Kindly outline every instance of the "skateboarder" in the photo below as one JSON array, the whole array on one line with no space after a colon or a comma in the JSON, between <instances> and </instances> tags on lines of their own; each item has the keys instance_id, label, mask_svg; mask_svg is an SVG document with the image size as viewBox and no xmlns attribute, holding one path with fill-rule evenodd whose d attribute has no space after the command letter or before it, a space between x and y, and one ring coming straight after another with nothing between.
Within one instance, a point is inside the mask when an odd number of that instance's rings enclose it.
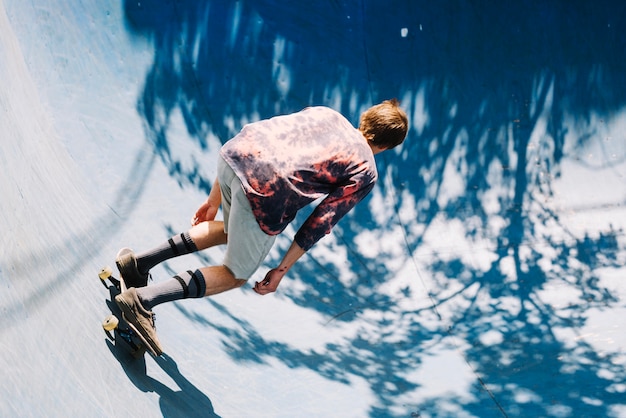
<instances>
[{"instance_id":1,"label":"skateboarder","mask_svg":"<svg viewBox=\"0 0 626 418\"><path fill-rule=\"evenodd\" d=\"M341 114L327 107L310 107L299 112L249 124L222 147L217 165L217 179L207 199L195 213L190 230L175 236L154 249L136 254L127 247L119 251L116 264L129 289L116 297L116 302L127 317L160 356L162 350L154 328L152 309L159 304L186 298L199 298L216 294L242 286L264 261L276 238L295 217L298 211L319 198L323 198L297 232L291 245L278 266L270 270L262 281L255 283L254 291L261 295L275 292L281 280L298 259L320 239L374 187L377 177L374 155L404 142L408 128L407 116L394 98L367 109L361 116L357 130ZM146 287L150 268L168 259L221 244L227 244L223 264L182 272L171 279ZM223 221L214 220L220 204L223 212Z\"/></svg>"}]
</instances>

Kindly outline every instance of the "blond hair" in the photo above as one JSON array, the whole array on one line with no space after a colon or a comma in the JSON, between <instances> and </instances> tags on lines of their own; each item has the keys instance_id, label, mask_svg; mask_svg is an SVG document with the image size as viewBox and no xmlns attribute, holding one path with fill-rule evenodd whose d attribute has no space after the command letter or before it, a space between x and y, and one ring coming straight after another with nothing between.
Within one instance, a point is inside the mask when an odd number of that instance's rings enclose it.
<instances>
[{"instance_id":1,"label":"blond hair","mask_svg":"<svg viewBox=\"0 0 626 418\"><path fill-rule=\"evenodd\" d=\"M406 114L399 106L400 102L396 99L390 99L369 108L361 115L359 129L364 136L374 145L384 149L391 149L401 144L404 140L408 131L408 119Z\"/></svg>"}]
</instances>

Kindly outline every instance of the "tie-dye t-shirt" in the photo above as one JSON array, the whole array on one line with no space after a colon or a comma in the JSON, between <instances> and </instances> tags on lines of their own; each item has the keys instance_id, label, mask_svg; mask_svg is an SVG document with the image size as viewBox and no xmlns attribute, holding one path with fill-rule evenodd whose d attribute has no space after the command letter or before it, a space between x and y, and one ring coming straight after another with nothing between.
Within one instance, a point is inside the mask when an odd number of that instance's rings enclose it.
<instances>
[{"instance_id":1,"label":"tie-dye t-shirt","mask_svg":"<svg viewBox=\"0 0 626 418\"><path fill-rule=\"evenodd\" d=\"M371 191L377 179L377 172L373 153L363 136L339 113L327 107L311 107L293 114L280 116L246 125L241 132L222 147L221 155L239 177L254 214L262 230L268 234L275 235L283 231L295 217L298 210L319 198L324 197L295 235L295 242L305 250L310 249L320 238L329 233L336 223Z\"/></svg>"}]
</instances>

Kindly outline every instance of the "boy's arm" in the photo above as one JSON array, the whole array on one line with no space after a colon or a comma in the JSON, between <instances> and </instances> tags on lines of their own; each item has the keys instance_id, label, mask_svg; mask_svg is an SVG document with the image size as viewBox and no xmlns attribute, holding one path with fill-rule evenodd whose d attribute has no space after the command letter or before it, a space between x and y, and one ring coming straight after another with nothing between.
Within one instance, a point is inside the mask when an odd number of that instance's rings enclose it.
<instances>
[{"instance_id":1,"label":"boy's arm","mask_svg":"<svg viewBox=\"0 0 626 418\"><path fill-rule=\"evenodd\" d=\"M195 214L191 222L193 226L194 226L202 222L214 220L220 206L221 202L221 191L219 181L216 179L211 190L209 195L207 199L200 207Z\"/></svg>"},{"instance_id":2,"label":"boy's arm","mask_svg":"<svg viewBox=\"0 0 626 418\"><path fill-rule=\"evenodd\" d=\"M289 270L305 252L294 240L284 256L279 266L269 271L262 282L256 282L254 288L255 292L261 295L265 295L269 293L275 292L280 282L284 276Z\"/></svg>"}]
</instances>

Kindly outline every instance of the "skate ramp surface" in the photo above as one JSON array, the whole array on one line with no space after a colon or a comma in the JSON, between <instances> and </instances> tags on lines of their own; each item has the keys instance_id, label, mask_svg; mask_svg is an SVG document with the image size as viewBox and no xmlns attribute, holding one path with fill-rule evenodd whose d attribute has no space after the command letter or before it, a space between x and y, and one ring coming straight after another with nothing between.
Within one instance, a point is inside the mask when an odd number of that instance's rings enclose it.
<instances>
[{"instance_id":1,"label":"skate ramp surface","mask_svg":"<svg viewBox=\"0 0 626 418\"><path fill-rule=\"evenodd\" d=\"M181 1L76 2L0 0L0 227L3 233L0 260L0 343L0 416L29 416L388 417L624 416L626 412L626 301L624 278L626 208L625 65L616 51L624 51L624 6L527 3L523 11L504 5L471 6L462 2L356 1L285 5L269 0L257 2ZM379 157L380 181L371 195L296 266L275 295L260 297L249 286L213 298L177 302L156 307L157 325L166 356L134 360L120 344L109 340L99 324L109 312L109 294L96 275L103 265L112 265L118 248L147 249L188 228L191 216L211 188L218 148L246 123L312 105L332 106L357 124L359 113L373 103L396 96L410 115L411 130L404 146ZM152 271L156 282L178 272L221 261L220 248L166 262ZM279 241L255 281L280 259L294 232L292 227Z\"/></svg>"}]
</instances>

